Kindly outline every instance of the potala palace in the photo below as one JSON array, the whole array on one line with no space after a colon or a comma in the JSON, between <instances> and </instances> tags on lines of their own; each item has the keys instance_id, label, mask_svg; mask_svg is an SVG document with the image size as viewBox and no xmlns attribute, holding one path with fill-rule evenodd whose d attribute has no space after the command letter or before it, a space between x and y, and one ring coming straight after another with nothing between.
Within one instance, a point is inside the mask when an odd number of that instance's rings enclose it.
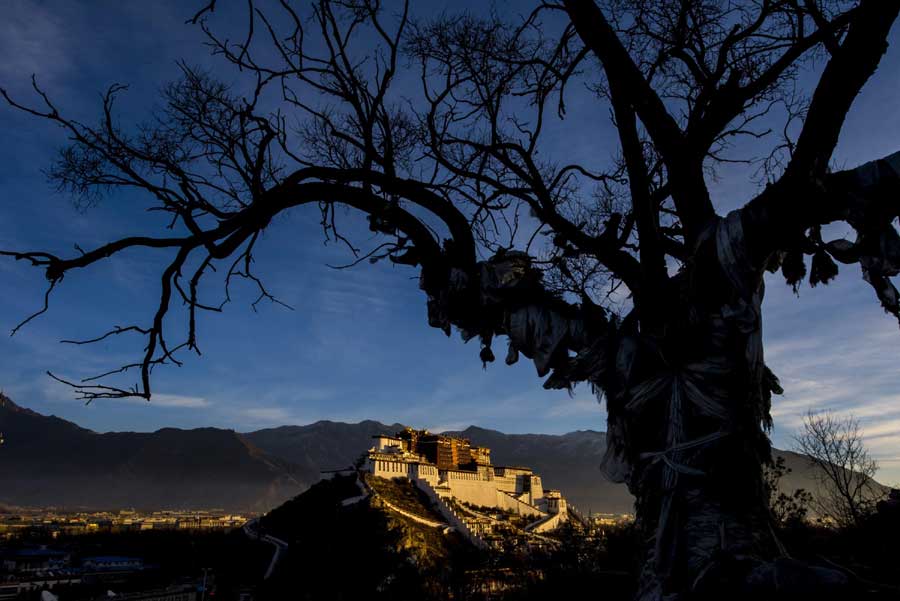
<instances>
[{"instance_id":1,"label":"potala palace","mask_svg":"<svg viewBox=\"0 0 900 601\"><path fill-rule=\"evenodd\" d=\"M427 494L448 522L478 542L479 537L492 531L491 511L519 515L527 521L525 531L536 534L554 529L569 520L584 521L583 517L568 503L559 490L544 490L540 476L527 467L496 466L491 464L490 449L471 445L469 440L407 428L393 435L375 435L375 445L365 454L361 470L375 476L389 479L406 478Z\"/></svg>"}]
</instances>

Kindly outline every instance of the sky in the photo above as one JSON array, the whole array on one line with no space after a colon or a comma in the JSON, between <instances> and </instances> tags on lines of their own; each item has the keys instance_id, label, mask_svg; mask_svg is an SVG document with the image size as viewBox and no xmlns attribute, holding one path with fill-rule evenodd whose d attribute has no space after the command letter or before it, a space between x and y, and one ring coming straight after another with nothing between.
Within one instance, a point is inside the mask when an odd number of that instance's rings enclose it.
<instances>
[{"instance_id":1,"label":"sky","mask_svg":"<svg viewBox=\"0 0 900 601\"><path fill-rule=\"evenodd\" d=\"M586 386L572 393L544 390L527 360L509 368L499 362L482 369L476 341L469 344L427 326L424 296L411 269L382 263L337 272L327 266L348 262L346 250L323 241L316 211L296 211L278 218L267 230L257 255L258 270L274 293L294 310L263 303L253 312L251 290L241 289L223 314L204 317L200 329L202 357L189 357L184 366L156 372L153 400L102 400L86 405L44 373L76 378L131 360L140 349L123 342L82 347L60 344L60 338L86 338L149 314L159 286L155 275L166 256L161 253L130 253L68 277L54 294L50 310L13 337L0 336L0 388L17 403L98 431L150 431L163 427L217 426L241 431L321 420L399 422L435 430L463 428L471 424L512 433L561 433L582 429L605 430L605 410ZM856 267L842 266L837 280L827 287L802 287L797 295L778 276L768 276L763 318L766 361L783 383L786 394L773 400L774 445L787 449L809 408L857 416L870 449L881 465L880 481L900 483L900 370L896 368L900 335L896 321L884 313ZM5 0L0 28L0 85L19 98L28 98L31 73L68 114L89 121L96 118L100 92L113 82L131 85L123 101L123 120L139 119L161 86L176 77L178 58L227 74L221 63L208 56L198 29L184 24L194 4L170 1L148 3L96 0L88 2ZM56 192L44 174L65 139L59 129L0 105L0 248L49 250L66 254L143 230L153 218L142 211L140 199L123 194L108 198L86 212L75 208L69 196ZM834 160L838 166L853 166L900 150L900 31L895 27L889 52L850 112ZM0 330L7 332L40 305L44 291L41 272L10 260L0 260ZM596 147L611 131L586 102L569 107L570 119L586 116L591 126L574 128L557 144L575 157L611 151L612 145ZM743 167L723 168L710 186L720 212L741 205L757 190ZM420 14L478 6L478 2L413 2ZM367 234L359 220L348 214L345 226L365 243ZM235 23L227 5L213 16L213 27ZM516 2L499 2L500 9L517 10Z\"/></svg>"}]
</instances>

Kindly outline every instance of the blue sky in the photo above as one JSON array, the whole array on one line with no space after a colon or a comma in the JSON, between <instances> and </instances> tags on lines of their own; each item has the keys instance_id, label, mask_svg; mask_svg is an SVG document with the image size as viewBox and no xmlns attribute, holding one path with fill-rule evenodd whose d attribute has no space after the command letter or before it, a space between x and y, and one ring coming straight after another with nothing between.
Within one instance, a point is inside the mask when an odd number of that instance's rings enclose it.
<instances>
[{"instance_id":1,"label":"blue sky","mask_svg":"<svg viewBox=\"0 0 900 601\"><path fill-rule=\"evenodd\" d=\"M67 278L53 300L52 310L12 338L0 335L0 387L18 402L41 412L59 415L93 429L146 431L165 426L190 427L211 425L244 430L325 419L398 421L439 430L476 424L511 432L559 433L579 429L605 429L605 412L585 386L573 394L543 391L529 362L506 368L501 362L482 370L476 343L466 345L427 326L424 300L411 269L381 264L338 272L325 265L346 262L348 254L337 246L323 244L315 211L298 211L280 218L267 231L256 260L272 291L296 310L262 304L257 313L250 310L251 291L243 290L223 314L205 318L200 327L202 358L189 358L184 367L157 372L154 401L99 401L87 407L43 374L47 369L71 378L97 372L133 357L139 348L127 342L76 348L58 343L61 338L84 338L147 314L157 290L156 269L166 257L163 253L132 253ZM784 448L810 406L858 416L872 450L882 463L881 480L900 483L900 371L896 368L900 335L896 322L884 314L856 267L845 267L830 287L802 288L798 298L776 275L768 278L764 327L767 361L782 381L787 393L774 401L775 443ZM162 84L176 76L176 59L221 69L206 53L197 30L182 23L189 14L186 2L84 2L7 0L0 29L0 84L19 97L26 95L32 73L69 114L89 120L96 116L98 93L113 81L132 85L124 101L125 117L139 117ZM138 199L125 195L108 198L87 212L76 211L68 197L55 193L43 174L63 140L60 130L5 108L0 108L0 248L71 250L75 242L85 248L140 230L147 222ZM900 35L895 28L891 50L849 114L835 159L837 164L851 166L900 150ZM0 262L0 329L7 331L41 304L41 273L8 260ZM737 206L756 192L744 168L723 169L711 187L721 210ZM612 146L595 146L610 130L595 118L560 141L572 155L612 151ZM457 8L467 3L415 2L416 10ZM365 238L365 228L351 215L345 226ZM596 109L584 103L570 108L571 119ZM229 20L222 9L213 24Z\"/></svg>"}]
</instances>

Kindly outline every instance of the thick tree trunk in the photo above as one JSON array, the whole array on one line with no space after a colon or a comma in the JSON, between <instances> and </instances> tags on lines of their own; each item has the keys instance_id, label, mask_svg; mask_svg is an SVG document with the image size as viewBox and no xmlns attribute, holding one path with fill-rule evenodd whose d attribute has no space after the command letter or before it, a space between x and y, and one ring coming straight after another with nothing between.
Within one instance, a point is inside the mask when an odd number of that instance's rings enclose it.
<instances>
[{"instance_id":1,"label":"thick tree trunk","mask_svg":"<svg viewBox=\"0 0 900 601\"><path fill-rule=\"evenodd\" d=\"M787 560L772 529L763 474L764 464L770 460L770 446L766 431L770 424L769 410L772 392L781 393L777 380L763 362L760 309L763 295L762 270L751 269L745 255L740 218L735 213L710 227L695 256L696 260L672 280L662 334L644 334L638 325L621 324L614 379L606 381L610 445L606 470L626 482L636 497L637 524L645 546L638 596L639 601L711 599L762 599L796 595L792 584L803 581L804 590L814 591L813 581L832 584L842 578L822 571L809 579L811 569Z\"/></svg>"},{"instance_id":2,"label":"thick tree trunk","mask_svg":"<svg viewBox=\"0 0 900 601\"><path fill-rule=\"evenodd\" d=\"M628 481L637 499L636 507L639 532L645 543L638 598L642 601L665 599L721 598L725 594L735 595L742 592L754 571L779 556L779 545L770 526L766 491L762 475L763 462L767 460L758 428L736 429L720 436L717 431L704 434L695 424L703 420L690 408L688 398L684 394L672 407L681 412L680 416L670 415L669 424L681 421L685 432L692 433L680 441L668 434L670 452L657 454L641 453ZM745 395L734 399L735 406L747 401Z\"/></svg>"},{"instance_id":3,"label":"thick tree trunk","mask_svg":"<svg viewBox=\"0 0 900 601\"><path fill-rule=\"evenodd\" d=\"M624 423L623 450L630 466L626 479L637 500L636 505L639 532L645 545L638 598L642 601L689 598L738 592L759 567L779 556L779 547L770 525L762 468L769 456L768 443L759 420L757 398L752 392L727 391L727 378L746 369L738 369L723 353L683 365L672 365L653 380L659 391L651 396L632 395L625 411L641 410L642 422L652 415L656 427L631 428ZM721 366L722 372L704 381L697 365ZM636 407L643 402L654 406ZM721 407L723 415L715 415Z\"/></svg>"}]
</instances>

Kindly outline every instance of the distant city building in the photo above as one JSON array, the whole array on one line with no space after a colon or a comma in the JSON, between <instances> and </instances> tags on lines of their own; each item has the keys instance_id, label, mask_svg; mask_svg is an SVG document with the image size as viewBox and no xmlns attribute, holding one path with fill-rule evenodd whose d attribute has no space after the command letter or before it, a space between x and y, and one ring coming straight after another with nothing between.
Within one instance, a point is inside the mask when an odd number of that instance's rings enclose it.
<instances>
[{"instance_id":1,"label":"distant city building","mask_svg":"<svg viewBox=\"0 0 900 601\"><path fill-rule=\"evenodd\" d=\"M35 572L45 572L51 570L58 570L69 566L72 558L68 552L41 547L15 550L0 555L3 569L8 572L30 573Z\"/></svg>"},{"instance_id":2,"label":"distant city building","mask_svg":"<svg viewBox=\"0 0 900 601\"><path fill-rule=\"evenodd\" d=\"M0 540L18 538L29 533L41 533L55 539L60 535L75 535L99 532L118 532L142 530L195 530L228 529L240 527L248 520L246 516L219 511L159 511L146 513L130 510L114 512L56 512L52 510L23 510L22 513L8 513L0 516Z\"/></svg>"}]
</instances>

